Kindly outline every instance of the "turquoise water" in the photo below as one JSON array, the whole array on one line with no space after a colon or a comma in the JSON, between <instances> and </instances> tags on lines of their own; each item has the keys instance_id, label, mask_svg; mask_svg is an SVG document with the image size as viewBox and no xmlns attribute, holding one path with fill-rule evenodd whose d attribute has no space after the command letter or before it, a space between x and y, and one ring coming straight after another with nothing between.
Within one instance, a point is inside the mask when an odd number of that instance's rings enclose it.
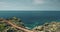
<instances>
[{"instance_id":1,"label":"turquoise water","mask_svg":"<svg viewBox=\"0 0 60 32\"><path fill-rule=\"evenodd\" d=\"M60 21L60 11L0 11L0 17L7 18L15 16L21 19L25 24L25 26L32 28L39 25L42 25L46 22L56 21Z\"/></svg>"}]
</instances>

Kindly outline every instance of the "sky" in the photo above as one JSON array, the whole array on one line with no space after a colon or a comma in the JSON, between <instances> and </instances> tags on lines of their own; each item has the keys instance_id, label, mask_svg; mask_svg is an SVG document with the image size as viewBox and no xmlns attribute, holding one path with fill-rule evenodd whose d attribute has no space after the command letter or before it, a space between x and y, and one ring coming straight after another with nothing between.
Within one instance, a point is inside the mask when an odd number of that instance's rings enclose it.
<instances>
[{"instance_id":1,"label":"sky","mask_svg":"<svg viewBox=\"0 0 60 32\"><path fill-rule=\"evenodd\" d=\"M0 0L0 10L60 10L60 0Z\"/></svg>"}]
</instances>

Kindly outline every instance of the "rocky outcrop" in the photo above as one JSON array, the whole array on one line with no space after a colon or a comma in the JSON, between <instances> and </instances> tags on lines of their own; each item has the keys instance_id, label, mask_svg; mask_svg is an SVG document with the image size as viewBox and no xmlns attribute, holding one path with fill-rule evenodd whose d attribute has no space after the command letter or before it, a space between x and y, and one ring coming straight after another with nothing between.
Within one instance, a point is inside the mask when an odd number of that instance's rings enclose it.
<instances>
[{"instance_id":1,"label":"rocky outcrop","mask_svg":"<svg viewBox=\"0 0 60 32\"><path fill-rule=\"evenodd\" d=\"M29 30L29 28L24 26L24 24L21 20L21 19L14 17L7 19L0 18L0 32L60 32L60 22L55 21L49 22L51 23L46 23L42 25L34 27L33 29Z\"/></svg>"},{"instance_id":2,"label":"rocky outcrop","mask_svg":"<svg viewBox=\"0 0 60 32\"><path fill-rule=\"evenodd\" d=\"M5 23L4 24L3 18L0 18L0 32L24 32L20 30L14 27L13 27L8 23L9 24ZM5 20L12 20L10 22L17 25L18 26L25 28L24 24L21 20L21 19L14 17L10 18ZM1 21L2 21L2 22L1 23Z\"/></svg>"},{"instance_id":3,"label":"rocky outcrop","mask_svg":"<svg viewBox=\"0 0 60 32\"><path fill-rule=\"evenodd\" d=\"M60 22L53 22L53 21L50 23L46 23L43 25L34 27L33 30L36 30L42 32L40 31L45 32L59 32L60 30Z\"/></svg>"}]
</instances>

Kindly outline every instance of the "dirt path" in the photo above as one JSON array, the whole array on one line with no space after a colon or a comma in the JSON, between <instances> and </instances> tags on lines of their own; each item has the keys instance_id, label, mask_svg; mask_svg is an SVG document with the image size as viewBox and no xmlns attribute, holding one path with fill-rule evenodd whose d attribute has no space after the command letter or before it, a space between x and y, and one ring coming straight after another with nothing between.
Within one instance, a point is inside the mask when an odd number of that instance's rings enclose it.
<instances>
[{"instance_id":1,"label":"dirt path","mask_svg":"<svg viewBox=\"0 0 60 32\"><path fill-rule=\"evenodd\" d=\"M9 20L10 21L4 20L3 19L4 22L10 24L11 26L21 30L27 32L36 32L31 30L30 30L20 27L15 24L14 24Z\"/></svg>"}]
</instances>

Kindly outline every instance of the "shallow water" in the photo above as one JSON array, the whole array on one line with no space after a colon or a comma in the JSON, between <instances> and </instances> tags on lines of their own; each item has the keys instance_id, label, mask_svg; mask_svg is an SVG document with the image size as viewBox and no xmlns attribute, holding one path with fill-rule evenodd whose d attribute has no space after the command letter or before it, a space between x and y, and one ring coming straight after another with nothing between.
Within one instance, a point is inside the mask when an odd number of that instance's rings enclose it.
<instances>
[{"instance_id":1,"label":"shallow water","mask_svg":"<svg viewBox=\"0 0 60 32\"><path fill-rule=\"evenodd\" d=\"M0 11L0 17L7 18L15 16L21 19L25 24L25 26L32 28L36 26L44 24L46 22L56 21L60 21L60 11Z\"/></svg>"}]
</instances>

